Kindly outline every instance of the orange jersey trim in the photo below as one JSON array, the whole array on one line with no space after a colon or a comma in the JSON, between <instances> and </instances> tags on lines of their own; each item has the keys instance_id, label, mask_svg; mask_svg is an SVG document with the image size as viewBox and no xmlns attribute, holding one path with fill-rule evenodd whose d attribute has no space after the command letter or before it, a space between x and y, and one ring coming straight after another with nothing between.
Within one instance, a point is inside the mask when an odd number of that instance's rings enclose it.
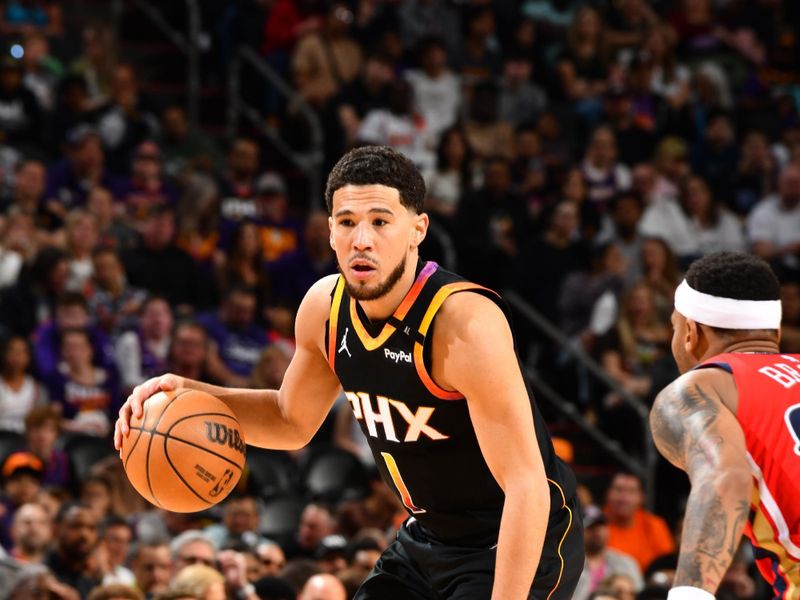
<instances>
[{"instance_id":1,"label":"orange jersey trim","mask_svg":"<svg viewBox=\"0 0 800 600\"><path fill-rule=\"evenodd\" d=\"M381 347L396 330L395 326L389 323L385 324L378 337L372 337L366 330L357 314L356 307L356 300L350 297L350 317L357 335L364 346L369 351L373 351ZM398 321L402 321L418 297L424 285L437 268L436 263L428 262L423 268L414 283L393 315Z\"/></svg>"},{"instance_id":2,"label":"orange jersey trim","mask_svg":"<svg viewBox=\"0 0 800 600\"><path fill-rule=\"evenodd\" d=\"M344 277L340 275L337 282L332 301L329 319L328 354L328 362L332 369L334 369L338 321L339 311L344 289Z\"/></svg>"},{"instance_id":3,"label":"orange jersey trim","mask_svg":"<svg viewBox=\"0 0 800 600\"><path fill-rule=\"evenodd\" d=\"M566 509L568 512L568 521L567 526L560 540L557 548L557 552L560 562L560 566L558 578L553 588L547 596L546 600L550 600L550 599L560 585L563 575L565 563L562 553L562 547L567 535L571 529L573 521L573 516L572 511L569 506L567 506L566 500L562 487L555 481L548 478L548 482L555 486L559 491L562 501L562 509Z\"/></svg>"}]
</instances>

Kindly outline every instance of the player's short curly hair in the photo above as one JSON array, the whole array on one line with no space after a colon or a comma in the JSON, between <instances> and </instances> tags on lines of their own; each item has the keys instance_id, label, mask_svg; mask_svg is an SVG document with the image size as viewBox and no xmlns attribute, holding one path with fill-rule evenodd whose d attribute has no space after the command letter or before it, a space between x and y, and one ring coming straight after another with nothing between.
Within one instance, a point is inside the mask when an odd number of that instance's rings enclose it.
<instances>
[{"instance_id":1,"label":"player's short curly hair","mask_svg":"<svg viewBox=\"0 0 800 600\"><path fill-rule=\"evenodd\" d=\"M387 146L364 146L350 151L343 156L332 169L328 178L325 193L325 198L329 215L332 211L332 198L336 190L347 185L384 185L398 190L401 204L412 209L418 214L422 212L426 193L424 180L413 162L402 154Z\"/></svg>"},{"instance_id":2,"label":"player's short curly hair","mask_svg":"<svg viewBox=\"0 0 800 600\"><path fill-rule=\"evenodd\" d=\"M699 292L719 297L743 300L780 300L780 285L778 279L768 264L760 258L750 254L734 252L718 252L706 256L692 263L685 276L687 284Z\"/></svg>"}]
</instances>

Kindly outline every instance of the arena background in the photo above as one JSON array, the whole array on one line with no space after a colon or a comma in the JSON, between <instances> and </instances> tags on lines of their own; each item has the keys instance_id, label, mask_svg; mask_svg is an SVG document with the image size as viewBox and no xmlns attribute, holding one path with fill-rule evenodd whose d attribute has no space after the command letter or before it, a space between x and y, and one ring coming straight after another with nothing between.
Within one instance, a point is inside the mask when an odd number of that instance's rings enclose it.
<instances>
[{"instance_id":1,"label":"arena background","mask_svg":"<svg viewBox=\"0 0 800 600\"><path fill-rule=\"evenodd\" d=\"M403 517L402 508L376 476L346 400L341 400L308 449L293 454L249 449L248 470L231 500L200 515L176 515L147 506L130 488L109 440L116 412L133 385L166 371L233 386L278 387L291 355L294 312L310 283L335 270L322 194L327 171L344 151L360 144L389 144L412 158L426 177L431 227L421 255L503 293L512 308L524 368L564 459L570 462L582 484L589 562L575 597L664 598L674 571L688 481L655 454L645 420L654 395L677 374L669 350L672 292L692 259L717 250L747 250L769 259L782 283L784 352L800 352L800 50L797 41L800 5L790 0L519 0L377 0L99 1L12 0L0 2L0 387L0 598L151 598L175 588L202 599L225 587L233 598L251 581L259 598L295 598L312 573L334 573L352 594ZM718 598L769 598L744 545ZM80 529L56 519L60 507L75 499L90 505ZM209 566L181 572L189 561Z\"/></svg>"}]
</instances>

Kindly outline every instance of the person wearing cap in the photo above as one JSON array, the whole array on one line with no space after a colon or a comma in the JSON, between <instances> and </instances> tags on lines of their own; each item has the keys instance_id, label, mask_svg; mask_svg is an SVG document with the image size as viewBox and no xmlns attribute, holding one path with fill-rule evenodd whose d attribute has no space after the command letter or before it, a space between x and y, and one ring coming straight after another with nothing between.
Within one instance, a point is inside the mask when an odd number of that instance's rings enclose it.
<instances>
[{"instance_id":1,"label":"person wearing cap","mask_svg":"<svg viewBox=\"0 0 800 600\"><path fill-rule=\"evenodd\" d=\"M0 496L0 546L10 550L13 544L10 534L15 514L18 508L27 503L34 502L41 488L41 481L44 470L43 462L34 454L26 451L12 452L3 462L0 468L0 475L2 479L2 496Z\"/></svg>"},{"instance_id":2,"label":"person wearing cap","mask_svg":"<svg viewBox=\"0 0 800 600\"><path fill-rule=\"evenodd\" d=\"M800 536L797 526L800 521L800 355L779 354L781 311L779 282L767 263L751 254L724 252L707 256L691 264L674 297L672 353L682 374L656 397L649 420L657 448L672 464L686 472L692 487L686 507L678 564L669 600L712 600L733 560L744 532L754 547L755 561L765 580L774 588L774 598L797 598L800 587Z\"/></svg>"},{"instance_id":3,"label":"person wearing cap","mask_svg":"<svg viewBox=\"0 0 800 600\"><path fill-rule=\"evenodd\" d=\"M315 553L315 557L323 572L335 575L346 568L348 566L347 557L347 541L342 535L332 534L324 537L320 542Z\"/></svg>"},{"instance_id":4,"label":"person wearing cap","mask_svg":"<svg viewBox=\"0 0 800 600\"><path fill-rule=\"evenodd\" d=\"M630 577L634 582L637 591L643 587L642 575L635 560L627 554L615 550L608 547L608 521L602 510L594 505L588 505L584 510L583 516L584 530L584 544L586 556L586 562L573 596L573 600L587 600L593 593L599 589L603 581L612 576L620 574Z\"/></svg>"}]
</instances>

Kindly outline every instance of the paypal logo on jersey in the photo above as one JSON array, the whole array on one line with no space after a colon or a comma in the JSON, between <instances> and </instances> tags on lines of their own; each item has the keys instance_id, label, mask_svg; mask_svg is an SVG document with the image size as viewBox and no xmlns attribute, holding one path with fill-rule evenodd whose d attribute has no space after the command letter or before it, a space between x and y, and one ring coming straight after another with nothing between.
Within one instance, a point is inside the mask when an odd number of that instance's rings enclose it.
<instances>
[{"instance_id":1,"label":"paypal logo on jersey","mask_svg":"<svg viewBox=\"0 0 800 600\"><path fill-rule=\"evenodd\" d=\"M396 364L402 361L402 362L411 363L412 361L412 357L411 353L408 353L401 350L399 351L395 351L388 348L384 348L384 353L385 357L391 360Z\"/></svg>"}]
</instances>

